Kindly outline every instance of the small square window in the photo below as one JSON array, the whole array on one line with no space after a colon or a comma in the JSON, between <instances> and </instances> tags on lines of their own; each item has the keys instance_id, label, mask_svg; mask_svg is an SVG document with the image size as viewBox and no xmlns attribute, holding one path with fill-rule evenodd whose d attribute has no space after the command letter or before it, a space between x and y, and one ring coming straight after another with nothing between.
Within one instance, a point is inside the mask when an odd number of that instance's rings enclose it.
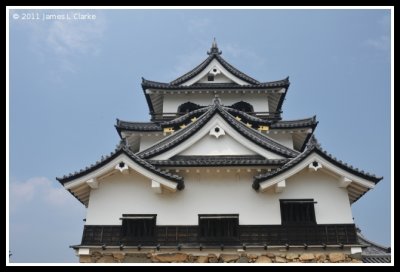
<instances>
[{"instance_id":1,"label":"small square window","mask_svg":"<svg viewBox=\"0 0 400 272\"><path fill-rule=\"evenodd\" d=\"M234 240L238 238L239 232L239 217L237 214L215 215L210 215L204 214L199 216L199 233L200 239L204 240L213 241L217 241Z\"/></svg>"},{"instance_id":2,"label":"small square window","mask_svg":"<svg viewBox=\"0 0 400 272\"><path fill-rule=\"evenodd\" d=\"M123 214L122 221L122 236L125 240L130 241L147 241L151 240L155 237L156 221L156 215L140 215L134 214L136 215Z\"/></svg>"},{"instance_id":3,"label":"small square window","mask_svg":"<svg viewBox=\"0 0 400 272\"><path fill-rule=\"evenodd\" d=\"M214 76L212 75L208 75L208 81L214 81Z\"/></svg>"},{"instance_id":4,"label":"small square window","mask_svg":"<svg viewBox=\"0 0 400 272\"><path fill-rule=\"evenodd\" d=\"M314 205L314 199L295 199L293 200L280 200L281 213L282 225L297 225L316 224Z\"/></svg>"}]
</instances>

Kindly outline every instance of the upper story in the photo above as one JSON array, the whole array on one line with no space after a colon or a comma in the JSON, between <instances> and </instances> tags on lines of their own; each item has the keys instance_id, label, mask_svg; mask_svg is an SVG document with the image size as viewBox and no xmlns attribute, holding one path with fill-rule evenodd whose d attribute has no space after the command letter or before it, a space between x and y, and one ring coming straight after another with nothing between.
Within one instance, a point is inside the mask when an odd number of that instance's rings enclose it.
<instances>
[{"instance_id":1,"label":"upper story","mask_svg":"<svg viewBox=\"0 0 400 272\"><path fill-rule=\"evenodd\" d=\"M271 82L260 82L240 71L234 67L221 57L222 52L218 48L214 39L211 49L207 52L209 56L200 64L190 71L169 83L159 82L142 79L142 86L149 108L152 121L161 121L170 120L187 113L210 105L214 97L218 95L223 102L224 106L243 111L249 114L263 119L276 120L281 120L281 108L290 83L288 78Z\"/></svg>"}]
</instances>

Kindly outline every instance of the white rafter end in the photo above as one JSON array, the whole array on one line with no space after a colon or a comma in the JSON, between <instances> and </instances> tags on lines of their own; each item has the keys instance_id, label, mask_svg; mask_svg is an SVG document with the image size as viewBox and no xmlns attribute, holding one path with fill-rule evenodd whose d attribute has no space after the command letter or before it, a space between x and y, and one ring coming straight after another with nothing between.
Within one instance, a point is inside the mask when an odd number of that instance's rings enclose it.
<instances>
[{"instance_id":1,"label":"white rafter end","mask_svg":"<svg viewBox=\"0 0 400 272\"><path fill-rule=\"evenodd\" d=\"M352 180L346 177L341 177L339 181L339 187L345 188L349 186L352 182Z\"/></svg>"},{"instance_id":2,"label":"white rafter end","mask_svg":"<svg viewBox=\"0 0 400 272\"><path fill-rule=\"evenodd\" d=\"M161 184L159 182L152 180L151 183L151 187L154 192L159 194L163 192L162 191Z\"/></svg>"},{"instance_id":3,"label":"white rafter end","mask_svg":"<svg viewBox=\"0 0 400 272\"><path fill-rule=\"evenodd\" d=\"M275 187L275 191L276 193L280 193L285 189L286 185L286 184L285 180L281 180L283 181L278 182Z\"/></svg>"},{"instance_id":4,"label":"white rafter end","mask_svg":"<svg viewBox=\"0 0 400 272\"><path fill-rule=\"evenodd\" d=\"M96 178L93 178L86 181L86 182L88 186L92 189L97 189L98 187L98 182Z\"/></svg>"}]
</instances>

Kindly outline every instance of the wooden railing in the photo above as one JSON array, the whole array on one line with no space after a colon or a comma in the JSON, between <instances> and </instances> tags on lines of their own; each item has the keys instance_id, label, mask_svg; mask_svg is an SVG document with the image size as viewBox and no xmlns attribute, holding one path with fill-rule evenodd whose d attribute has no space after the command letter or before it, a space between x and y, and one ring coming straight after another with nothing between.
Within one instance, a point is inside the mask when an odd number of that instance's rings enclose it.
<instances>
[{"instance_id":1,"label":"wooden railing","mask_svg":"<svg viewBox=\"0 0 400 272\"><path fill-rule=\"evenodd\" d=\"M81 245L114 245L118 246L121 244L135 246L139 244L144 245L176 246L180 244L183 245L218 245L222 244L227 245L236 245L240 246L244 244L249 245L317 245L336 245L357 244L357 238L355 224L326 224L322 225L301 225L297 226L271 225L239 225L239 236L231 240L220 240L216 239L208 240L198 236L198 226L156 226L155 234L153 239L142 240L139 238L122 237L122 233L121 226L109 226L85 225Z\"/></svg>"}]
</instances>

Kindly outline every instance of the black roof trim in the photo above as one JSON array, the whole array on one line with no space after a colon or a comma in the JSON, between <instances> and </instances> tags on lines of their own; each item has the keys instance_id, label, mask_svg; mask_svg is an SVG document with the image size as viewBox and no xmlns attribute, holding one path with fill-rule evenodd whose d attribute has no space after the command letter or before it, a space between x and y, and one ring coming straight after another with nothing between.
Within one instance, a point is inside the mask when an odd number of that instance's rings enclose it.
<instances>
[{"instance_id":1,"label":"black roof trim","mask_svg":"<svg viewBox=\"0 0 400 272\"><path fill-rule=\"evenodd\" d=\"M234 83L207 83L188 85L173 85L169 83L153 81L142 78L142 87L144 91L149 88L160 89L184 90L189 90L200 89L198 90L207 89L231 89L235 90L240 89L263 89L281 87L287 88L290 84L287 78L281 80L261 83L250 85L241 85Z\"/></svg>"},{"instance_id":2,"label":"black roof trim","mask_svg":"<svg viewBox=\"0 0 400 272\"><path fill-rule=\"evenodd\" d=\"M140 158L135 154L127 147L123 141L121 142L114 152L112 152L108 155L102 156L101 160L96 162L95 164L91 164L90 166L75 172L76 173L71 173L62 177L55 178L63 185L68 182L88 174L91 172L100 168L117 157L121 154L125 154L126 155L135 162L146 169L164 178L174 182L178 183L178 188L179 190L183 189L184 184L183 182L183 178L177 175L171 174L164 170L157 168L146 161Z\"/></svg>"},{"instance_id":3,"label":"black roof trim","mask_svg":"<svg viewBox=\"0 0 400 272\"><path fill-rule=\"evenodd\" d=\"M255 124L270 126L273 122L272 120L257 118L259 117L254 116L242 111L232 108L228 106L225 106L224 109L228 112L233 115L239 116L242 119L248 121L252 123L257 123Z\"/></svg>"},{"instance_id":4,"label":"black roof trim","mask_svg":"<svg viewBox=\"0 0 400 272\"><path fill-rule=\"evenodd\" d=\"M152 164L161 167L161 166L190 167L200 167L219 166L217 167L226 166L250 166L254 165L261 166L280 166L288 161L288 159L266 159L261 156L255 155L250 155L248 156L176 156L168 160L147 160Z\"/></svg>"},{"instance_id":5,"label":"black roof trim","mask_svg":"<svg viewBox=\"0 0 400 272\"><path fill-rule=\"evenodd\" d=\"M174 119L170 121L167 121L160 123L161 128L174 126L175 127L180 125L185 124L191 119L194 117L198 117L205 112L207 112L210 108L212 106L205 106L207 107L202 107L198 109L192 111L186 114Z\"/></svg>"},{"instance_id":6,"label":"black roof trim","mask_svg":"<svg viewBox=\"0 0 400 272\"><path fill-rule=\"evenodd\" d=\"M299 152L289 148L250 128L238 121L221 106L218 99L214 99L214 103L208 110L200 116L196 122L190 124L186 127L167 137L158 143L137 154L142 158L149 158L162 153L176 146L188 138L201 128L215 114L219 112L223 119L229 123L235 129L245 137L262 147L266 149L277 153L285 157L292 157L297 156Z\"/></svg>"},{"instance_id":7,"label":"black roof trim","mask_svg":"<svg viewBox=\"0 0 400 272\"><path fill-rule=\"evenodd\" d=\"M300 119L288 120L281 120L272 124L271 124L270 128L273 129L278 129L297 128L302 128L316 126L318 123L317 119L316 121L316 116L314 115L313 117Z\"/></svg>"},{"instance_id":8,"label":"black roof trim","mask_svg":"<svg viewBox=\"0 0 400 272\"><path fill-rule=\"evenodd\" d=\"M259 189L259 184L262 182L272 178L290 169L298 164L306 158L312 153L316 153L333 164L355 175L373 182L376 184L384 177L377 177L373 174L367 173L337 159L327 152L321 148L319 144L313 135L309 141L306 148L304 152L297 156L281 167L275 170L268 173L262 174L254 177L253 188L257 190Z\"/></svg>"}]
</instances>

